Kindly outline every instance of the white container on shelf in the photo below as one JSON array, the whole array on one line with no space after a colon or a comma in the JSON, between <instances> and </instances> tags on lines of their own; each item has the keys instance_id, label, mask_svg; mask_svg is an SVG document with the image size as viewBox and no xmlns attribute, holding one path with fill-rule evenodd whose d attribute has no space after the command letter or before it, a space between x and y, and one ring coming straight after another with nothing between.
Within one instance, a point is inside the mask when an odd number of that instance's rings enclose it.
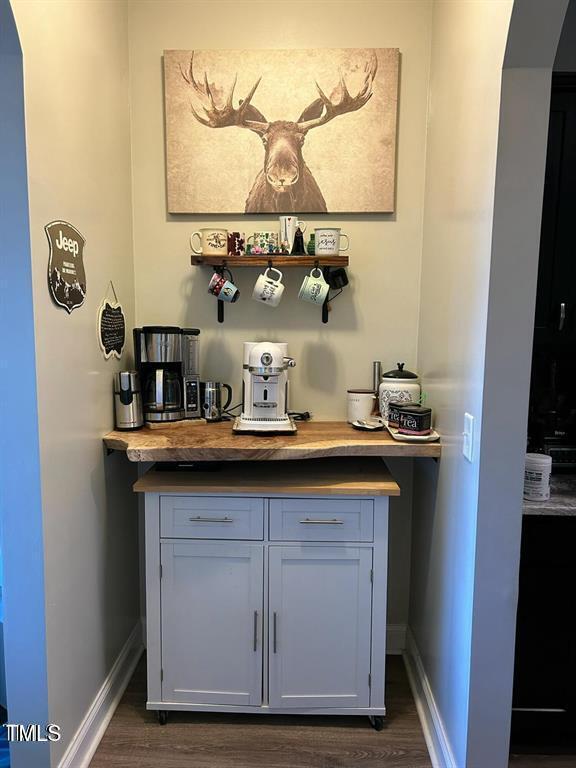
<instances>
[{"instance_id":1,"label":"white container on shelf","mask_svg":"<svg viewBox=\"0 0 576 768\"><path fill-rule=\"evenodd\" d=\"M550 477L552 465L552 460L550 456L544 454L526 453L524 484L524 499L532 501L544 501L550 499Z\"/></svg>"},{"instance_id":2,"label":"white container on shelf","mask_svg":"<svg viewBox=\"0 0 576 768\"><path fill-rule=\"evenodd\" d=\"M373 390L365 389L349 389L347 392L347 419L348 423L353 423L354 421L367 419L371 417L374 407L376 396Z\"/></svg>"}]
</instances>

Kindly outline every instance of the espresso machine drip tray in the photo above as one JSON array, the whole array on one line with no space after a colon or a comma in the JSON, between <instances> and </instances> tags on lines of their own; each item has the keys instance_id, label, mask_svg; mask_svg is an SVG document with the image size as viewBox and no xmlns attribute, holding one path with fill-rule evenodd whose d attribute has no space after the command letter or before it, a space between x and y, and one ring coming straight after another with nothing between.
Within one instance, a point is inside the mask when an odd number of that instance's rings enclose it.
<instances>
[{"instance_id":1,"label":"espresso machine drip tray","mask_svg":"<svg viewBox=\"0 0 576 768\"><path fill-rule=\"evenodd\" d=\"M233 432L240 434L265 434L269 435L290 434L294 434L298 431L296 425L292 417L288 416L282 418L272 418L268 419L263 417L255 418L248 418L244 417L236 417L233 426Z\"/></svg>"}]
</instances>

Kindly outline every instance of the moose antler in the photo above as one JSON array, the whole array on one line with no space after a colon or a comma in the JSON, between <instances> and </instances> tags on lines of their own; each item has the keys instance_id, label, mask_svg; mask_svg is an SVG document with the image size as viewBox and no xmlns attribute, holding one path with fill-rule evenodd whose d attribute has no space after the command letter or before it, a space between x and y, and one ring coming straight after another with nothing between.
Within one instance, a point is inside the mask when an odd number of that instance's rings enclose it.
<instances>
[{"instance_id":1,"label":"moose antler","mask_svg":"<svg viewBox=\"0 0 576 768\"><path fill-rule=\"evenodd\" d=\"M339 82L328 98L317 82L315 82L320 98L316 100L305 110L304 115L321 112L319 116L312 119L304 120L298 123L300 129L305 132L313 128L326 124L335 117L357 110L364 106L373 95L372 86L377 71L378 63L376 53L372 50L372 56L366 63L364 67L364 82L358 93L353 98L349 93L344 76L341 69Z\"/></svg>"},{"instance_id":2,"label":"moose antler","mask_svg":"<svg viewBox=\"0 0 576 768\"><path fill-rule=\"evenodd\" d=\"M202 102L202 108L204 115L198 113L191 102L191 110L195 118L202 124L208 127L215 128L230 126L246 127L259 133L268 130L268 123L247 119L247 115L252 114L261 115L250 103L253 96L261 80L261 76L253 85L245 99L240 100L239 106L235 108L233 104L233 98L237 80L237 73L227 96L224 90L213 83L209 84L206 70L204 74L203 83L196 80L193 69L194 61L194 50L191 55L188 73L180 66L181 75ZM209 102L205 107L204 102Z\"/></svg>"}]
</instances>

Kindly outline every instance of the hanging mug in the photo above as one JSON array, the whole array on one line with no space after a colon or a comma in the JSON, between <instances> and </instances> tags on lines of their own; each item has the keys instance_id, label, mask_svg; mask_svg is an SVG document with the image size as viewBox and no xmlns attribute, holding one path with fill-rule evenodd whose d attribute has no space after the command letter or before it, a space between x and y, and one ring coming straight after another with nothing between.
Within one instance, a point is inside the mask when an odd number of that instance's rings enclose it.
<instances>
[{"instance_id":1,"label":"hanging mug","mask_svg":"<svg viewBox=\"0 0 576 768\"><path fill-rule=\"evenodd\" d=\"M298 294L298 298L321 306L327 298L330 286L326 281L321 270L315 267L304 279Z\"/></svg>"},{"instance_id":2,"label":"hanging mug","mask_svg":"<svg viewBox=\"0 0 576 768\"><path fill-rule=\"evenodd\" d=\"M341 233L341 228L315 228L315 256L335 256L339 255L340 251L347 251L349 247L349 239L347 234ZM340 238L346 238L346 248L340 248Z\"/></svg>"},{"instance_id":3,"label":"hanging mug","mask_svg":"<svg viewBox=\"0 0 576 768\"><path fill-rule=\"evenodd\" d=\"M208 288L208 292L216 297L218 300L233 303L239 299L240 293L239 289L234 284L231 279L229 280L225 278L223 274L215 272L210 281ZM231 273L229 278L232 278Z\"/></svg>"},{"instance_id":4,"label":"hanging mug","mask_svg":"<svg viewBox=\"0 0 576 768\"><path fill-rule=\"evenodd\" d=\"M278 270L274 268L267 268L264 273L259 276L254 286L252 298L255 300L273 307L277 307L282 297L285 287L282 282L282 273ZM270 273L276 273L279 277L275 280Z\"/></svg>"}]
</instances>

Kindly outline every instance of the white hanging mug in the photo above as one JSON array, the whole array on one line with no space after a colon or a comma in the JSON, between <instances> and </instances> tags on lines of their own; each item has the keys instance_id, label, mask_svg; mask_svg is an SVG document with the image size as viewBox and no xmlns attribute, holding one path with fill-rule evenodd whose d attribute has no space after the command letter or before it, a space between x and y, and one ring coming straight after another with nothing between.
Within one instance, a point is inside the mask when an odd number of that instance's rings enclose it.
<instances>
[{"instance_id":1,"label":"white hanging mug","mask_svg":"<svg viewBox=\"0 0 576 768\"><path fill-rule=\"evenodd\" d=\"M329 290L329 285L324 278L322 271L316 267L311 270L310 274L305 277L299 291L298 298L302 300L310 302L317 305L322 305L327 297Z\"/></svg>"},{"instance_id":2,"label":"white hanging mug","mask_svg":"<svg viewBox=\"0 0 576 768\"><path fill-rule=\"evenodd\" d=\"M339 255L340 251L347 251L349 248L349 238L347 234L341 232L341 228L315 228L315 256L332 256ZM346 238L346 247L341 249L340 242L340 238Z\"/></svg>"},{"instance_id":3,"label":"white hanging mug","mask_svg":"<svg viewBox=\"0 0 576 768\"><path fill-rule=\"evenodd\" d=\"M277 307L282 297L285 287L282 282L282 273L278 270L274 268L267 268L264 273L259 276L254 287L252 297L255 300L273 307ZM276 273L279 277L275 280L270 273Z\"/></svg>"}]
</instances>

